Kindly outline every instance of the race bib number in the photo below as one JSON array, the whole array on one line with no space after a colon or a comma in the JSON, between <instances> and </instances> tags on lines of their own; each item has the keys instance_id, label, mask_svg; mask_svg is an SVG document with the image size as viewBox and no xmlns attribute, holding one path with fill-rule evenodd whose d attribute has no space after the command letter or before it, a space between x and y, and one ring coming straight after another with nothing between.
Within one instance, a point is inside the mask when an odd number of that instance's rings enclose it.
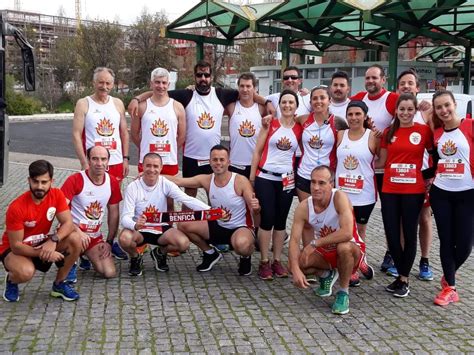
<instances>
[{"instance_id":1,"label":"race bib number","mask_svg":"<svg viewBox=\"0 0 474 355\"><path fill-rule=\"evenodd\" d=\"M162 226L160 225L153 225L152 223L148 224L148 223L143 227L145 228L140 229L139 232L143 232L155 234L160 235L163 233Z\"/></svg>"},{"instance_id":2,"label":"race bib number","mask_svg":"<svg viewBox=\"0 0 474 355\"><path fill-rule=\"evenodd\" d=\"M206 160L197 160L197 163L199 167L203 166L210 165L210 163L208 159Z\"/></svg>"},{"instance_id":3,"label":"race bib number","mask_svg":"<svg viewBox=\"0 0 474 355\"><path fill-rule=\"evenodd\" d=\"M407 184L416 184L416 164L391 164L390 169L390 181L394 183Z\"/></svg>"},{"instance_id":4,"label":"race bib number","mask_svg":"<svg viewBox=\"0 0 474 355\"><path fill-rule=\"evenodd\" d=\"M97 235L96 234L100 232L100 230L102 223L100 220L80 220L79 223L79 227L81 231L87 234L92 237L96 237Z\"/></svg>"},{"instance_id":5,"label":"race bib number","mask_svg":"<svg viewBox=\"0 0 474 355\"><path fill-rule=\"evenodd\" d=\"M24 245L25 244L34 247L39 245L46 241L49 237L48 235L43 234L40 234L36 235L32 235L27 237L22 241Z\"/></svg>"},{"instance_id":6,"label":"race bib number","mask_svg":"<svg viewBox=\"0 0 474 355\"><path fill-rule=\"evenodd\" d=\"M168 141L158 141L150 144L149 149L150 147L150 152L159 154L161 157L169 156L171 152L171 146L169 142L168 144Z\"/></svg>"},{"instance_id":7,"label":"race bib number","mask_svg":"<svg viewBox=\"0 0 474 355\"><path fill-rule=\"evenodd\" d=\"M464 175L464 164L461 159L440 159L438 163L438 175L443 178L450 179L463 179Z\"/></svg>"},{"instance_id":8,"label":"race bib number","mask_svg":"<svg viewBox=\"0 0 474 355\"><path fill-rule=\"evenodd\" d=\"M111 152L116 151L117 149L117 142L114 138L108 137L104 137L95 140L95 146L101 146L107 149Z\"/></svg>"},{"instance_id":9,"label":"race bib number","mask_svg":"<svg viewBox=\"0 0 474 355\"><path fill-rule=\"evenodd\" d=\"M283 191L286 191L291 190L295 188L295 179L294 172L292 172L288 173L282 174L282 177Z\"/></svg>"},{"instance_id":10,"label":"race bib number","mask_svg":"<svg viewBox=\"0 0 474 355\"><path fill-rule=\"evenodd\" d=\"M338 178L339 188L339 189L348 193L358 194L362 192L364 184L364 177L361 175L344 174L340 174Z\"/></svg>"}]
</instances>

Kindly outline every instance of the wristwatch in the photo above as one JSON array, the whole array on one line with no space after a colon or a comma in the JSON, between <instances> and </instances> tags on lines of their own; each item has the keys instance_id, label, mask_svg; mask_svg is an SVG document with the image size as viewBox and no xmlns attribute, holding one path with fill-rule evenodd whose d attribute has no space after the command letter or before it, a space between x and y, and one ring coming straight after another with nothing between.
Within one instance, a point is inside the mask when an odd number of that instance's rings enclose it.
<instances>
[{"instance_id":1,"label":"wristwatch","mask_svg":"<svg viewBox=\"0 0 474 355\"><path fill-rule=\"evenodd\" d=\"M130 160L130 156L124 155L123 158L124 159Z\"/></svg>"},{"instance_id":2,"label":"wristwatch","mask_svg":"<svg viewBox=\"0 0 474 355\"><path fill-rule=\"evenodd\" d=\"M50 240L56 243L60 242L59 241L59 239L57 233L55 233L50 236Z\"/></svg>"}]
</instances>

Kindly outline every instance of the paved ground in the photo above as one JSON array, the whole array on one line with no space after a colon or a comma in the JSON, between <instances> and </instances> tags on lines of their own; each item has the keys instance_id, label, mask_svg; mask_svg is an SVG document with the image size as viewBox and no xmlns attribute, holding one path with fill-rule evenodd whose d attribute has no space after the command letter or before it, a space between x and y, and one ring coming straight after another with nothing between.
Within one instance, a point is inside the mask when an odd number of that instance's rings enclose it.
<instances>
[{"instance_id":1,"label":"paved ground","mask_svg":"<svg viewBox=\"0 0 474 355\"><path fill-rule=\"evenodd\" d=\"M439 289L440 265L437 251L439 246L436 235L431 260L435 273L435 282L421 282L412 276L410 296L405 299L396 299L383 290L392 279L378 271L373 281L363 281L362 286L350 290L351 312L344 316L333 316L329 310L334 297L326 299L317 298L311 290L297 290L287 278L265 283L258 279L255 273L248 277L237 276L237 257L229 253L211 272L203 274L195 271L195 267L200 261L200 254L193 246L187 254L170 260L170 273L159 273L154 270L149 255L145 255L145 273L140 277L132 278L127 274L128 262L116 262L121 276L112 280L103 280L95 276L93 272L80 272L77 287L82 299L74 303L65 302L48 296L55 273L42 274L38 273L30 283L21 286L21 301L13 304L0 301L0 353L18 352L67 353L275 353L319 353L376 352L445 353L474 352L474 323L471 317L474 311L473 256L458 273L458 288L462 302L445 308L434 306L431 301ZM27 164L11 162L8 183L0 189L1 223L4 223L4 212L9 202L26 188ZM376 208L369 226L368 259L374 265L378 265L384 254L380 211ZM56 187L60 185L72 170L56 169ZM252 261L255 268L258 264L258 256ZM0 279L4 278L4 269L0 268Z\"/></svg>"}]
</instances>

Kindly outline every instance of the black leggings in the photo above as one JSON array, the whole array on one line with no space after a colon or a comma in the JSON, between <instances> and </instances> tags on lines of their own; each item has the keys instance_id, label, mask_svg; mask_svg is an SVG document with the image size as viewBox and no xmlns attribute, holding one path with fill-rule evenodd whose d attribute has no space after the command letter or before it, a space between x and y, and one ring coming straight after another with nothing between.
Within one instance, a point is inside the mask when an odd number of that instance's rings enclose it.
<instances>
[{"instance_id":1,"label":"black leggings","mask_svg":"<svg viewBox=\"0 0 474 355\"><path fill-rule=\"evenodd\" d=\"M444 275L447 282L450 286L455 286L455 273L468 258L472 250L474 239L473 229L474 209L474 189L455 192L443 190L432 184L430 192L430 202L434 215L438 231L438 235L440 240L440 257Z\"/></svg>"},{"instance_id":2,"label":"black leggings","mask_svg":"<svg viewBox=\"0 0 474 355\"><path fill-rule=\"evenodd\" d=\"M283 191L282 181L274 181L258 177L255 178L255 192L261 206L261 211L260 213L261 219L259 228L269 231L273 228L276 230L286 230L286 222L293 198L294 189L285 191Z\"/></svg>"},{"instance_id":3,"label":"black leggings","mask_svg":"<svg viewBox=\"0 0 474 355\"><path fill-rule=\"evenodd\" d=\"M414 262L416 256L417 244L417 234L418 218L424 202L424 194L404 194L382 193L381 197L383 222L390 252L398 272L402 276L408 277ZM400 225L402 226L404 235L404 247L402 248L400 237Z\"/></svg>"}]
</instances>

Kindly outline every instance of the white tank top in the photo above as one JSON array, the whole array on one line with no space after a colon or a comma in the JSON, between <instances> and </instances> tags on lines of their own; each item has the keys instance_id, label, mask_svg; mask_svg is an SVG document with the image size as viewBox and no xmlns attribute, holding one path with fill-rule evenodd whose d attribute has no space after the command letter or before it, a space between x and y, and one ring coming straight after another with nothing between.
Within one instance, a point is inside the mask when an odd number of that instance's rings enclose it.
<instances>
[{"instance_id":1,"label":"white tank top","mask_svg":"<svg viewBox=\"0 0 474 355\"><path fill-rule=\"evenodd\" d=\"M81 192L73 197L70 203L73 222L75 224L85 233L90 237L94 238L102 236L101 231L102 222L106 208L111 196L111 183L109 174L107 172L105 175L104 183L100 185L96 185L90 180L85 171L80 171L83 181L83 188Z\"/></svg>"},{"instance_id":2,"label":"white tank top","mask_svg":"<svg viewBox=\"0 0 474 355\"><path fill-rule=\"evenodd\" d=\"M225 186L221 187L216 186L214 180L216 176L212 173L209 191L209 197L210 203L213 208L221 208L228 213L228 217L224 220L218 220L217 223L222 227L229 229L233 229L244 226L253 227L253 222L252 217L249 209L248 209L243 196L238 196L235 191L235 185L236 173L233 173L229 181Z\"/></svg>"},{"instance_id":3,"label":"white tank top","mask_svg":"<svg viewBox=\"0 0 474 355\"><path fill-rule=\"evenodd\" d=\"M341 103L339 103L331 102L329 106L329 112L335 116L343 118L347 124L347 117L346 119L347 109L348 103L352 100L348 99L347 100Z\"/></svg>"},{"instance_id":4,"label":"white tank top","mask_svg":"<svg viewBox=\"0 0 474 355\"><path fill-rule=\"evenodd\" d=\"M306 121L303 125L302 142L303 152L298 169L298 175L303 178L310 180L311 171L317 166L324 165L330 166L334 170L336 166L335 144L336 142L336 132L334 124L334 117L332 114L320 127L315 120L312 112Z\"/></svg>"},{"instance_id":5,"label":"white tank top","mask_svg":"<svg viewBox=\"0 0 474 355\"><path fill-rule=\"evenodd\" d=\"M88 110L85 117L84 124L84 134L85 150L86 150L95 145L101 145L108 149L110 153L109 165L115 165L123 162L122 145L120 135L120 114L115 106L113 98L109 95L107 103L103 104L96 103L90 96L87 97L88 105Z\"/></svg>"},{"instance_id":6,"label":"white tank top","mask_svg":"<svg viewBox=\"0 0 474 355\"><path fill-rule=\"evenodd\" d=\"M328 207L320 213L316 213L314 209L313 199L311 196L307 199L308 207L308 221L314 230L314 238L316 239L323 238L340 229L339 220L339 216L335 208L334 199L337 189L333 189ZM359 236L357 230L354 218L354 223L352 237L351 241L362 247L363 242ZM336 244L330 244L321 248L329 252L336 250ZM365 246L361 249L365 251Z\"/></svg>"},{"instance_id":7,"label":"white tank top","mask_svg":"<svg viewBox=\"0 0 474 355\"><path fill-rule=\"evenodd\" d=\"M368 107L368 114L372 119L377 129L383 132L385 128L389 127L392 121L393 117L391 113L387 111L386 104L387 99L391 92L386 91L381 97L375 100L369 100L367 92L362 101L366 103Z\"/></svg>"},{"instance_id":8,"label":"white tank top","mask_svg":"<svg viewBox=\"0 0 474 355\"><path fill-rule=\"evenodd\" d=\"M363 206L375 203L376 197L374 163L374 154L370 151L369 144L370 130L366 129L362 137L357 141L350 140L348 135L349 130L344 131L342 140L337 149L336 187L346 192L353 206Z\"/></svg>"},{"instance_id":9,"label":"white tank top","mask_svg":"<svg viewBox=\"0 0 474 355\"><path fill-rule=\"evenodd\" d=\"M423 118L422 113L419 111L417 111L414 117L413 122L418 123L425 125L426 125L426 123ZM425 150L423 159L422 170L422 171L428 169L429 167L429 155L426 149Z\"/></svg>"},{"instance_id":10,"label":"white tank top","mask_svg":"<svg viewBox=\"0 0 474 355\"><path fill-rule=\"evenodd\" d=\"M261 127L262 117L260 113L258 104L254 103L250 108L244 107L237 100L233 114L229 121L230 145L230 160L231 164L247 166L251 165L252 157L256 144L257 137Z\"/></svg>"},{"instance_id":11,"label":"white tank top","mask_svg":"<svg viewBox=\"0 0 474 355\"><path fill-rule=\"evenodd\" d=\"M185 144L183 152L184 156L194 159L203 160L209 160L210 149L215 145L220 143L221 137L221 126L224 109L216 94L214 86L208 95L201 95L195 90L193 96L190 102L186 107L186 117L187 123Z\"/></svg>"},{"instance_id":12,"label":"white tank top","mask_svg":"<svg viewBox=\"0 0 474 355\"><path fill-rule=\"evenodd\" d=\"M144 155L150 152L158 153L162 157L163 165L178 165L177 154L177 135L178 119L174 107L174 101L171 97L168 102L163 106L157 106L148 98L146 102L146 110L141 120L140 164L142 163Z\"/></svg>"}]
</instances>

